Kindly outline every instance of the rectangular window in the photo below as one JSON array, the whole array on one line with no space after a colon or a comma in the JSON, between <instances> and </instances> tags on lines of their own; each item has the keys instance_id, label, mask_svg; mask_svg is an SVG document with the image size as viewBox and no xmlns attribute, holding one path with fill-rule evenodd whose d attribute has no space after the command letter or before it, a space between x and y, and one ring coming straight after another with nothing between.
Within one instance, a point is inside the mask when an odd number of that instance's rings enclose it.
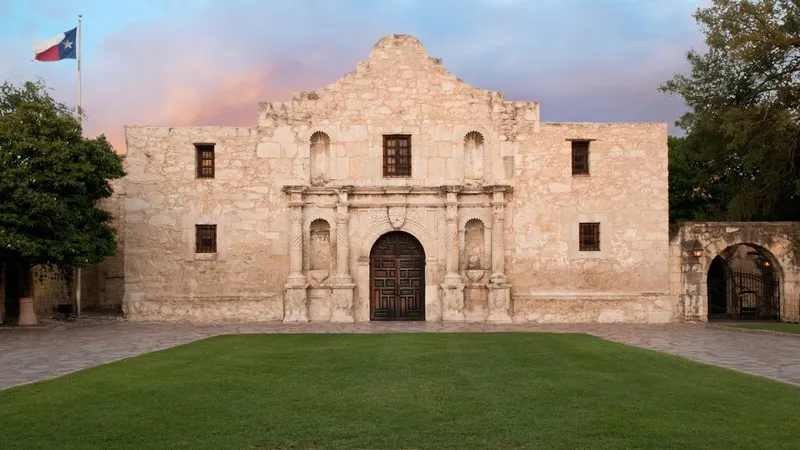
<instances>
[{"instance_id":1,"label":"rectangular window","mask_svg":"<svg viewBox=\"0 0 800 450\"><path fill-rule=\"evenodd\" d=\"M196 253L217 253L217 246L216 225L196 225Z\"/></svg>"},{"instance_id":2,"label":"rectangular window","mask_svg":"<svg viewBox=\"0 0 800 450\"><path fill-rule=\"evenodd\" d=\"M600 223L579 223L579 235L580 251L600 251Z\"/></svg>"},{"instance_id":3,"label":"rectangular window","mask_svg":"<svg viewBox=\"0 0 800 450\"><path fill-rule=\"evenodd\" d=\"M383 135L383 177L411 177L411 135Z\"/></svg>"},{"instance_id":4,"label":"rectangular window","mask_svg":"<svg viewBox=\"0 0 800 450\"><path fill-rule=\"evenodd\" d=\"M214 144L195 144L196 152L197 178L214 178L215 174L215 163Z\"/></svg>"},{"instance_id":5,"label":"rectangular window","mask_svg":"<svg viewBox=\"0 0 800 450\"><path fill-rule=\"evenodd\" d=\"M572 175L589 175L589 141L572 141Z\"/></svg>"}]
</instances>

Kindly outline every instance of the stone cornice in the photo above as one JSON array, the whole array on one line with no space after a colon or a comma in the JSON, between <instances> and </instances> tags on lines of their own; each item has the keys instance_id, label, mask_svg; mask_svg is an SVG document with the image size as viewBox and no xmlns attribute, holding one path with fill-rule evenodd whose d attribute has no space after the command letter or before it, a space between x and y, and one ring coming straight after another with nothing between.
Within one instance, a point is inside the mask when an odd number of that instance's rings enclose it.
<instances>
[{"instance_id":1,"label":"stone cornice","mask_svg":"<svg viewBox=\"0 0 800 450\"><path fill-rule=\"evenodd\" d=\"M352 196L365 195L388 195L440 195L446 193L457 193L461 195L491 194L499 192L506 193L512 192L513 188L509 185L468 186L462 185L451 185L429 186L422 185L412 186L327 186L323 187L306 185L287 185L282 188L283 192L288 194L325 195L337 196L343 191Z\"/></svg>"}]
</instances>

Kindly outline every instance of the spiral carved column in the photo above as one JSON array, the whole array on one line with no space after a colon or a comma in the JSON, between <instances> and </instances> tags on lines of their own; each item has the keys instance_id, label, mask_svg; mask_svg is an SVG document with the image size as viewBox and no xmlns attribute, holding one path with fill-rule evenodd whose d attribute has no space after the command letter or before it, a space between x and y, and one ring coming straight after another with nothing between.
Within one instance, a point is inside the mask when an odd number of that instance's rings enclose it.
<instances>
[{"instance_id":1,"label":"spiral carved column","mask_svg":"<svg viewBox=\"0 0 800 450\"><path fill-rule=\"evenodd\" d=\"M512 321L510 290L511 286L504 271L505 245L504 235L505 219L505 206L506 202L504 197L505 187L498 186L493 188L493 199L491 203L493 210L492 239L492 272L489 283L489 310L488 321L498 323L508 323Z\"/></svg>"},{"instance_id":2,"label":"spiral carved column","mask_svg":"<svg viewBox=\"0 0 800 450\"><path fill-rule=\"evenodd\" d=\"M332 291L332 309L331 322L354 322L354 291L355 285L350 274L349 265L349 207L348 196L351 191L348 187L338 190L339 200L337 204L337 213L336 217L337 231L336 239L337 251L337 264Z\"/></svg>"},{"instance_id":3,"label":"spiral carved column","mask_svg":"<svg viewBox=\"0 0 800 450\"><path fill-rule=\"evenodd\" d=\"M446 273L442 286L442 321L462 322L465 320L464 311L464 284L461 277L457 272L459 250L458 241L458 188L446 188L446 211L445 215L446 223Z\"/></svg>"},{"instance_id":4,"label":"spiral carved column","mask_svg":"<svg viewBox=\"0 0 800 450\"><path fill-rule=\"evenodd\" d=\"M290 272L285 286L284 305L284 322L308 322L307 281L302 271L303 265L303 187L290 187L284 190L290 195L289 205L291 222L290 235L290 250L289 254Z\"/></svg>"}]
</instances>

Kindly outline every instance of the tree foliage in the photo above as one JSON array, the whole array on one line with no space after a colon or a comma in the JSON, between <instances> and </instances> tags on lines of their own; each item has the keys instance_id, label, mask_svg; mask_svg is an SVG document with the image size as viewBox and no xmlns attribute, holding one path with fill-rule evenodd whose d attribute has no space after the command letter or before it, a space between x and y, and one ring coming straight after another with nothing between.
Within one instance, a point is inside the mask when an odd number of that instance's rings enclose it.
<instances>
[{"instance_id":1,"label":"tree foliage","mask_svg":"<svg viewBox=\"0 0 800 450\"><path fill-rule=\"evenodd\" d=\"M800 0L714 0L710 7L698 9L694 16L706 36L707 52L689 51L687 57L692 72L687 75L679 74L661 86L660 91L682 96L689 109L676 124L687 131L686 137L671 141L670 170L677 173L671 177L671 203L679 209L670 212L674 219L745 220L800 220ZM689 172L691 179L677 180L677 174Z\"/></svg>"},{"instance_id":2,"label":"tree foliage","mask_svg":"<svg viewBox=\"0 0 800 450\"><path fill-rule=\"evenodd\" d=\"M36 265L55 265L63 267L86 267L97 263L116 252L116 232L109 224L110 214L96 206L98 200L108 197L113 193L109 181L124 176L121 157L115 153L105 136L90 139L83 137L81 124L68 108L51 97L45 84L40 81L15 86L7 82L0 86L0 263L20 263L26 268Z\"/></svg>"}]
</instances>

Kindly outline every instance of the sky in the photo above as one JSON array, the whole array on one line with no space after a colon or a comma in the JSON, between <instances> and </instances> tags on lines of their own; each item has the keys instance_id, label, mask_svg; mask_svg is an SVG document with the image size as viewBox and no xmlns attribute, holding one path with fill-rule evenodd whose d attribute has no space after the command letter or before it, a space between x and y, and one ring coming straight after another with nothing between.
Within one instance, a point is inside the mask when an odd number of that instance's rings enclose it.
<instances>
[{"instance_id":1,"label":"sky","mask_svg":"<svg viewBox=\"0 0 800 450\"><path fill-rule=\"evenodd\" d=\"M56 99L73 107L77 104L77 61L34 62L33 44L73 28L82 14L82 86L86 136L106 135L118 151L124 151L124 125L215 125L256 126L258 101L288 101L295 92L317 90L355 69L356 61L366 59L374 43L387 34L411 34L420 39L431 57L443 58L443 65L452 73L475 87L504 92L506 100L539 101L543 122L667 122L672 134L682 134L673 124L686 108L680 98L658 93L658 87L678 73L687 73L686 52L703 49L703 36L691 14L710 0L109 0L0 0L0 80L15 83L42 78Z\"/></svg>"}]
</instances>

